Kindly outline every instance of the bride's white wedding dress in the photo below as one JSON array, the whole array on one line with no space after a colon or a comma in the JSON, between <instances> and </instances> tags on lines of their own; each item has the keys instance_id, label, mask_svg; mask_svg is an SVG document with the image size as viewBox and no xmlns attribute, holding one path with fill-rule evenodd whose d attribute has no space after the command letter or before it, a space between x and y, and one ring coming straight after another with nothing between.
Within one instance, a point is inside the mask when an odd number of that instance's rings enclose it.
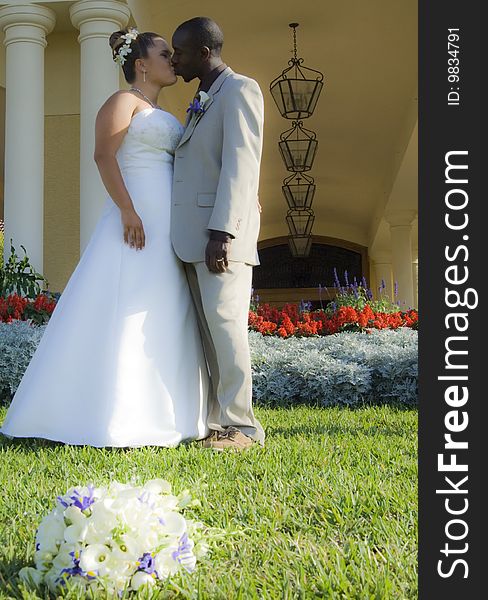
<instances>
[{"instance_id":1,"label":"bride's white wedding dress","mask_svg":"<svg viewBox=\"0 0 488 600\"><path fill-rule=\"evenodd\" d=\"M134 115L117 157L125 183L145 228L146 244L142 251L125 245L119 208L109 197L95 231L64 291L10 406L0 433L14 437L37 437L80 445L128 447L145 445L174 446L183 440L204 438L209 433L206 422L207 410L208 375L193 305L184 271L171 246L169 229L174 151L184 130L174 115L158 109L148 108Z\"/></svg>"}]
</instances>

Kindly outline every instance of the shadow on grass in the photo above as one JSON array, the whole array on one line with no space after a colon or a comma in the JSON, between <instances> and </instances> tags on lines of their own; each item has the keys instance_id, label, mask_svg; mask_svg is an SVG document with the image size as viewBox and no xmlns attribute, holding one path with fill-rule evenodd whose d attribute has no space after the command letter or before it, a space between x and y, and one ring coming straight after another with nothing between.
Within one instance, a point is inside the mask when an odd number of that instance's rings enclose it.
<instances>
[{"instance_id":1,"label":"shadow on grass","mask_svg":"<svg viewBox=\"0 0 488 600\"><path fill-rule=\"evenodd\" d=\"M397 424L366 422L353 425L344 423L333 424L313 424L303 423L298 425L294 424L288 427L268 425L265 427L268 443L275 437L288 438L299 436L309 436L313 438L317 436L333 437L346 435L375 437L380 436L394 437L398 436L403 437L410 428L401 423ZM315 409L319 412L327 413L328 409L334 412L334 418L340 419L341 414L354 413L358 414L361 409L376 407L379 409L388 407L393 414L398 413L402 414L417 413L417 407L409 406L402 404L365 404L358 406L324 406L317 403L301 404L276 405L272 404L255 404L256 408L267 410L292 410L301 408L308 409ZM0 451L5 450L13 451L20 454L29 454L43 449L47 450L61 448L93 449L93 446L72 444L40 438L8 438L0 433ZM106 446L94 448L109 455L118 454L122 455L142 449L138 447L126 447ZM195 447L195 443L183 442L176 448L164 448L156 446L151 446L153 450L179 451L183 448L188 449Z\"/></svg>"},{"instance_id":2,"label":"shadow on grass","mask_svg":"<svg viewBox=\"0 0 488 600\"><path fill-rule=\"evenodd\" d=\"M25 562L15 558L9 561L0 560L0 598L9 598L21 599L25 597L19 587L18 573L23 567L28 566ZM49 598L49 595L37 596L43 598ZM3 595L2 593L7 593L10 595Z\"/></svg>"},{"instance_id":3,"label":"shadow on grass","mask_svg":"<svg viewBox=\"0 0 488 600\"><path fill-rule=\"evenodd\" d=\"M290 400L280 401L274 401L268 402L266 401L253 399L253 403L254 407L265 409L294 409L296 408L319 409L323 410L328 409L338 409L352 412L369 408L383 408L387 407L396 412L409 412L418 410L418 404L407 403L400 400L394 400L386 402L365 402L354 404L326 404L322 403L318 400L310 400L306 402L301 400L297 401Z\"/></svg>"},{"instance_id":4,"label":"shadow on grass","mask_svg":"<svg viewBox=\"0 0 488 600\"><path fill-rule=\"evenodd\" d=\"M84 445L72 444L40 438L8 438L0 433L0 450L8 450L26 454L39 451L41 449L70 448L84 449L87 448L99 450L103 452L125 454L141 448L137 447L95 447L88 445ZM154 449L159 448L156 446L152 446ZM181 448L187 444L181 444ZM170 450L168 447L163 449Z\"/></svg>"},{"instance_id":5,"label":"shadow on grass","mask_svg":"<svg viewBox=\"0 0 488 600\"><path fill-rule=\"evenodd\" d=\"M167 447L154 445L118 447L119 446L108 446L98 447L87 444L74 444L51 440L43 438L25 437L20 437L10 438L0 433L0 452L5 451L14 452L18 454L29 454L38 452L41 450L53 450L59 448L63 448L69 451L76 449L82 451L87 450L91 451L95 450L111 456L116 455L123 455L140 451L147 452L149 447L153 452L163 451L169 453L190 451L198 446L196 441L183 441L176 447Z\"/></svg>"}]
</instances>

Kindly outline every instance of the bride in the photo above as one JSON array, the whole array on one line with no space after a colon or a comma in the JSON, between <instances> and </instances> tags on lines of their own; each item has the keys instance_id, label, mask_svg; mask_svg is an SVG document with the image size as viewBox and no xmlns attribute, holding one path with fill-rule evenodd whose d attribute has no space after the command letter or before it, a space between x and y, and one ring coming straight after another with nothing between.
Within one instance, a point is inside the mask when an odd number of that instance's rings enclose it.
<instances>
[{"instance_id":1,"label":"bride","mask_svg":"<svg viewBox=\"0 0 488 600\"><path fill-rule=\"evenodd\" d=\"M208 374L193 306L184 271L173 251L169 237L172 176L174 151L184 130L177 119L157 105L158 94L163 87L173 85L177 79L171 64L171 49L160 35L129 30L114 32L109 40L114 59L122 68L131 90L115 92L102 106L97 116L95 158L103 182L108 193L103 212L92 237L62 295L9 408L1 432L10 437L36 437L80 445L126 447L146 445L173 446L184 440L205 438L208 434L207 419Z\"/></svg>"}]
</instances>

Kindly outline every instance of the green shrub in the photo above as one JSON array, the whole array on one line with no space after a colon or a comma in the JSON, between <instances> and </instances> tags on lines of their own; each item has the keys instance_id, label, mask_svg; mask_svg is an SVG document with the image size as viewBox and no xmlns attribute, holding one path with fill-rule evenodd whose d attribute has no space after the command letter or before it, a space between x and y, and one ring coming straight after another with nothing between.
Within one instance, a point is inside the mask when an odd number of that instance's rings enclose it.
<instances>
[{"instance_id":1,"label":"green shrub","mask_svg":"<svg viewBox=\"0 0 488 600\"><path fill-rule=\"evenodd\" d=\"M27 255L25 247L21 245L24 255L21 260L17 255L11 239L10 252L10 256L4 263L3 259L0 264L0 296L4 297L15 293L28 298L35 299L42 291L41 281L47 289L49 283L41 274L37 272L31 264Z\"/></svg>"}]
</instances>

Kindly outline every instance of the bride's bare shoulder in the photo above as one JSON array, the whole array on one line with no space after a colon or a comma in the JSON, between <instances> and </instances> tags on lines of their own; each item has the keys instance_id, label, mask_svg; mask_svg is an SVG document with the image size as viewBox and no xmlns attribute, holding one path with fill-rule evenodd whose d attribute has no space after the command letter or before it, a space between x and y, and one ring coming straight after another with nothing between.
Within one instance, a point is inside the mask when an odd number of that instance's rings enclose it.
<instances>
[{"instance_id":1,"label":"bride's bare shoulder","mask_svg":"<svg viewBox=\"0 0 488 600\"><path fill-rule=\"evenodd\" d=\"M107 110L116 110L129 111L132 113L140 101L138 99L133 93L127 90L118 90L108 98L102 106L100 110L102 111Z\"/></svg>"},{"instance_id":2,"label":"bride's bare shoulder","mask_svg":"<svg viewBox=\"0 0 488 600\"><path fill-rule=\"evenodd\" d=\"M135 112L139 102L138 98L130 92L125 90L120 90L111 95L99 109L97 117L97 123L102 123L106 122L110 123L114 122L121 123L129 123L132 117Z\"/></svg>"}]
</instances>

